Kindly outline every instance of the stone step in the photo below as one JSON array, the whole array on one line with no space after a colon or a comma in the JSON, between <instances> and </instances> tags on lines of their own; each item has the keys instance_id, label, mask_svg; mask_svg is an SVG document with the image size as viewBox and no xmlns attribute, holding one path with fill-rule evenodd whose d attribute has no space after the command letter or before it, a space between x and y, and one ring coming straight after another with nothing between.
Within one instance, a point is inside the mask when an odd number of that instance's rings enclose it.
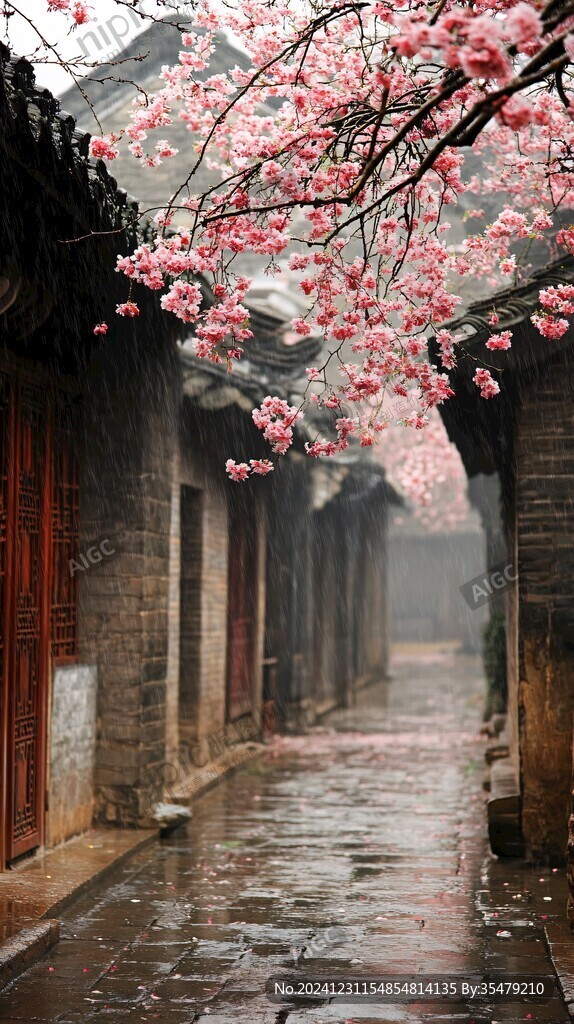
<instances>
[{"instance_id":1,"label":"stone step","mask_svg":"<svg viewBox=\"0 0 574 1024\"><path fill-rule=\"evenodd\" d=\"M498 760L508 758L510 753L507 732L503 730L496 738L491 740L486 749L485 754L485 759L487 764L491 764Z\"/></svg>"},{"instance_id":2,"label":"stone step","mask_svg":"<svg viewBox=\"0 0 574 1024\"><path fill-rule=\"evenodd\" d=\"M524 853L524 844L521 831L521 801L513 759L508 757L503 759L494 760L491 764L491 783L490 796L487 802L488 828L492 852L499 856L523 857Z\"/></svg>"}]
</instances>

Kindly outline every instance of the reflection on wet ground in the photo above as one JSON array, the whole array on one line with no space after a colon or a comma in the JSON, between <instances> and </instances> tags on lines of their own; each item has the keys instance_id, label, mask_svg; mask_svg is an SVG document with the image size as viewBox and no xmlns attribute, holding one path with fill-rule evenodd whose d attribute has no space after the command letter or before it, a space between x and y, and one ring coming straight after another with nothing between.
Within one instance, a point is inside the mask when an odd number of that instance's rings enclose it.
<instances>
[{"instance_id":1,"label":"reflection on wet ground","mask_svg":"<svg viewBox=\"0 0 574 1024\"><path fill-rule=\"evenodd\" d=\"M543 937L543 923L564 909L544 894L559 883L553 873L495 862L487 853L482 789L483 744L478 735L482 702L482 681L477 661L446 653L420 661L404 657L395 663L393 682L365 690L354 708L332 714L323 727L300 737L282 739L261 758L197 801L192 822L158 849L139 853L118 872L117 879L81 900L66 915L62 941L52 953L0 995L1 1022L44 1021L64 1023L165 1021L171 1024L300 1024L392 1022L566 1022L570 1018L559 995L542 1002L377 1004L361 1003L273 1004L265 994L266 981L272 974L327 974L334 980L362 974L467 975L489 973L554 976Z\"/></svg>"}]
</instances>

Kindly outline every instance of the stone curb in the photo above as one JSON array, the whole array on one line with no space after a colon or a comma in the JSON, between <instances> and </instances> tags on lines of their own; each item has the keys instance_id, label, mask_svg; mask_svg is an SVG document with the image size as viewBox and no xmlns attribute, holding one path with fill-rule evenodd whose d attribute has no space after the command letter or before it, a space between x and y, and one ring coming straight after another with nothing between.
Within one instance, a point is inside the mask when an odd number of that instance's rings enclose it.
<instances>
[{"instance_id":1,"label":"stone curb","mask_svg":"<svg viewBox=\"0 0 574 1024\"><path fill-rule=\"evenodd\" d=\"M49 907L37 924L24 927L14 935L0 943L0 991L36 962L60 940L60 921L52 916L61 913L80 896L84 895L130 858L159 840L159 830L154 830L153 834L146 833L140 841L118 855L106 865L79 884L72 890Z\"/></svg>"},{"instance_id":2,"label":"stone curb","mask_svg":"<svg viewBox=\"0 0 574 1024\"><path fill-rule=\"evenodd\" d=\"M543 928L545 942L557 980L558 987L564 1000L570 1019L574 1021L574 941L569 925L565 919L559 923L559 942L556 941L557 936L552 934L547 925Z\"/></svg>"},{"instance_id":3,"label":"stone curb","mask_svg":"<svg viewBox=\"0 0 574 1024\"><path fill-rule=\"evenodd\" d=\"M39 959L58 942L60 934L60 921L50 919L45 920L34 926L24 929L14 936L5 941L0 948L0 989L4 988L21 973Z\"/></svg>"},{"instance_id":4,"label":"stone curb","mask_svg":"<svg viewBox=\"0 0 574 1024\"><path fill-rule=\"evenodd\" d=\"M151 835L149 829L145 829L147 834L143 835L140 841L119 854L111 861L84 881L77 885L72 891L49 907L44 916L44 920L47 914L60 914L79 897L84 895L133 856L137 855L148 847L159 841L159 829L155 828Z\"/></svg>"}]
</instances>

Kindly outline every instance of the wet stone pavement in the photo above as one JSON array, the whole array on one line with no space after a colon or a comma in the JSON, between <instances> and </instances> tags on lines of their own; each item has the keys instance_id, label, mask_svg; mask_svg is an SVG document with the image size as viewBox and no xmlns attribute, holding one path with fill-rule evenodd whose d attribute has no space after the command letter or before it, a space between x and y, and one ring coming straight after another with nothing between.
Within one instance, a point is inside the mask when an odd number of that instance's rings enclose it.
<instances>
[{"instance_id":1,"label":"wet stone pavement","mask_svg":"<svg viewBox=\"0 0 574 1024\"><path fill-rule=\"evenodd\" d=\"M394 661L393 681L363 691L356 707L331 715L321 728L303 736L279 740L266 754L196 801L192 822L161 845L135 855L111 880L77 902L65 915L62 940L50 954L0 994L0 1020L5 1024L39 1021L63 1024L110 1024L158 1020L174 1024L308 1024L390 1022L565 1022L570 1019L559 993L548 1001L477 1003L434 1001L393 1005L363 1002L272 1003L264 993L271 974L327 974L334 980L361 974L475 975L493 971L524 976L553 974L544 939L542 922L564 910L542 894L552 874L496 862L487 852L482 791L483 743L478 737L483 683L477 662L447 653L416 660L405 656Z\"/></svg>"}]
</instances>

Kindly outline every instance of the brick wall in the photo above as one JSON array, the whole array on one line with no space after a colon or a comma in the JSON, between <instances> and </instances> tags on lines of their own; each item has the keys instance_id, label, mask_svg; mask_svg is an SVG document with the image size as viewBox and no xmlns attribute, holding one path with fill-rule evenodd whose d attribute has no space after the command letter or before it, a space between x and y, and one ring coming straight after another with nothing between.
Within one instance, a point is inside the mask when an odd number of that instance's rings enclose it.
<instances>
[{"instance_id":1,"label":"brick wall","mask_svg":"<svg viewBox=\"0 0 574 1024\"><path fill-rule=\"evenodd\" d=\"M520 736L519 703L520 666L519 645L519 587L513 586L506 590L504 597L506 640L507 680L508 693L507 698L507 731L510 755L510 763L513 768L517 790L520 790ZM511 468L512 485L506 488L503 506L505 549L505 556L516 568L518 565L518 535L515 504L516 496L515 492L514 469Z\"/></svg>"},{"instance_id":2,"label":"brick wall","mask_svg":"<svg viewBox=\"0 0 574 1024\"><path fill-rule=\"evenodd\" d=\"M559 361L545 366L539 379L525 388L516 437L516 509L519 582L519 620L518 713L522 790L522 826L529 854L539 857L563 858L566 844L572 758L572 715L574 707L574 602L574 497L571 484L574 474L574 406L572 399L574 376L572 365Z\"/></svg>"},{"instance_id":3,"label":"brick wall","mask_svg":"<svg viewBox=\"0 0 574 1024\"><path fill-rule=\"evenodd\" d=\"M166 680L166 762L171 765L177 765L179 754L179 627L180 605L180 569L181 561L180 520L181 516L179 450L179 445L175 451L172 477L170 534L169 578L168 595L168 642Z\"/></svg>"},{"instance_id":4,"label":"brick wall","mask_svg":"<svg viewBox=\"0 0 574 1024\"><path fill-rule=\"evenodd\" d=\"M97 671L94 666L75 665L55 668L52 679L49 736L49 762L47 832L47 845L54 845L91 827L93 812L96 724Z\"/></svg>"},{"instance_id":5,"label":"brick wall","mask_svg":"<svg viewBox=\"0 0 574 1024\"><path fill-rule=\"evenodd\" d=\"M130 825L139 822L162 790L156 776L165 758L166 728L166 697L171 501L171 478L179 408L179 369L174 351L147 349L135 326L135 335L106 348L89 367L89 391L86 398L81 458L80 550L107 536L116 553L84 573L79 585L79 635L81 660L97 663L99 679L96 772L97 814L102 820Z\"/></svg>"}]
</instances>

